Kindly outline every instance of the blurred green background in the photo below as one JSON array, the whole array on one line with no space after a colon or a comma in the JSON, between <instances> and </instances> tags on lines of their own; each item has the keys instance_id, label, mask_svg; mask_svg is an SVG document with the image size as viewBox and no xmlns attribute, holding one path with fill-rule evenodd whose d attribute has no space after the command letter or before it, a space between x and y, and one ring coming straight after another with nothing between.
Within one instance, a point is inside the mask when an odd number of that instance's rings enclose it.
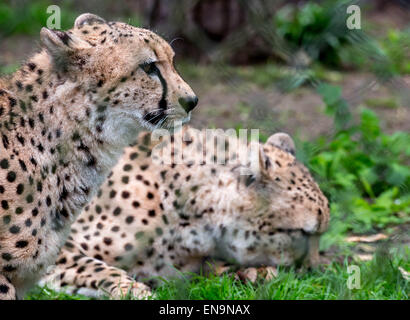
<instances>
[{"instance_id":1,"label":"blurred green background","mask_svg":"<svg viewBox=\"0 0 410 320\"><path fill-rule=\"evenodd\" d=\"M62 29L69 29L78 15L85 12L95 13L109 20L117 20L152 29L169 41L176 52L177 67L199 97L200 104L193 114L192 125L199 127L236 128L260 128L262 141L274 132L283 131L292 135L297 143L297 157L308 166L331 202L331 225L321 242L322 253L334 260L347 256L359 261L370 260L381 244L406 250L406 258L399 264L409 271L408 252L410 241L410 110L410 1L302 1L222 0L149 0L131 1L87 0L48 1L0 0L0 75L11 74L39 45L39 32L48 19L47 7L53 3L61 7ZM361 30L349 30L346 26L346 7L351 4L358 4L361 10ZM389 240L367 244L346 242L348 235L368 235L377 233L387 234Z\"/></svg>"}]
</instances>

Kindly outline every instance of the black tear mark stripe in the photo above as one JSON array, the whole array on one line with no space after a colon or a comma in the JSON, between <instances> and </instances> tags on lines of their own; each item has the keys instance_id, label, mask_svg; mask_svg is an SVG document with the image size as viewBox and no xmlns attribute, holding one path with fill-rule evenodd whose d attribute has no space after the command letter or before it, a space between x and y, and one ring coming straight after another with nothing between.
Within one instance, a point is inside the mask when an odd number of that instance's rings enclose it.
<instances>
[{"instance_id":1,"label":"black tear mark stripe","mask_svg":"<svg viewBox=\"0 0 410 320\"><path fill-rule=\"evenodd\" d=\"M166 98L168 90L166 81L165 80L162 75L160 70L157 67L158 73L157 71L157 75L160 80L161 84L163 88L163 91L161 99L159 102L159 108L163 110L166 110L167 108L167 103Z\"/></svg>"},{"instance_id":2,"label":"black tear mark stripe","mask_svg":"<svg viewBox=\"0 0 410 320\"><path fill-rule=\"evenodd\" d=\"M156 67L156 71L155 72L159 79L161 83L163 90L161 99L159 102L159 110L151 112L149 112L144 116L144 120L149 122L154 125L156 125L164 118L165 114L165 110L167 110L167 103L166 98L168 90L166 81L165 80L162 75L160 70Z\"/></svg>"}]
</instances>

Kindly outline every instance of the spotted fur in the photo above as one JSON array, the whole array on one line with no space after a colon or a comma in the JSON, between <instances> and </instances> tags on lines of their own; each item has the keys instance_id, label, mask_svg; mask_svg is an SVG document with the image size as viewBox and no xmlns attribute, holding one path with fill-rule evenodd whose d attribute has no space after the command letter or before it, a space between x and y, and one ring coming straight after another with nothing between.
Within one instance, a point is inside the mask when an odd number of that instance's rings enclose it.
<instances>
[{"instance_id":1,"label":"spotted fur","mask_svg":"<svg viewBox=\"0 0 410 320\"><path fill-rule=\"evenodd\" d=\"M167 42L151 31L134 27L120 22L107 22L93 14L83 14L76 19L73 29L65 32L41 29L42 50L33 56L11 77L0 79L0 299L9 299L23 296L25 290L35 283L38 279L54 261L69 232L70 227L83 208L92 198L118 159L125 147L135 140L141 127L152 128L170 125L172 120L186 120L197 101L196 96L173 68L173 52ZM140 285L141 292L147 287Z\"/></svg>"},{"instance_id":2,"label":"spotted fur","mask_svg":"<svg viewBox=\"0 0 410 320\"><path fill-rule=\"evenodd\" d=\"M233 152L219 153L212 148L215 138L192 128L185 129L156 143L150 133L142 133L136 145L127 149L96 196L73 226L69 240L61 252L56 268L44 281L73 289L79 292L98 296L106 283L118 283L119 276L123 287L133 286L133 278L141 280L156 276L168 277L176 274L176 270L197 272L207 259L221 260L244 267L264 265L268 266L302 264L316 265L318 257L318 241L321 234L327 229L329 218L328 202L306 168L295 159L293 141L288 135L281 133L275 134L264 144L243 144L238 139L224 137L225 147ZM182 164L176 164L177 157L184 160Z\"/></svg>"}]
</instances>

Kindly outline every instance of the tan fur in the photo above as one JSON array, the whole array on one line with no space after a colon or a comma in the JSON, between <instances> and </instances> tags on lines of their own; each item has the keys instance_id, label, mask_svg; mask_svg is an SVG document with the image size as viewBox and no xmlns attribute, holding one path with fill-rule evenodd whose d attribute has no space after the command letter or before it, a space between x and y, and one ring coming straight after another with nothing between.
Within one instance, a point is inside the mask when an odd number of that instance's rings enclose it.
<instances>
[{"instance_id":1,"label":"tan fur","mask_svg":"<svg viewBox=\"0 0 410 320\"><path fill-rule=\"evenodd\" d=\"M262 265L269 266L302 263L313 265L317 262L319 236L327 229L329 217L328 202L307 170L290 152L294 152L294 144L290 137L282 133L273 135L266 144L255 144L260 167L250 162L254 155L243 153L251 147L234 139L222 138L228 140L231 153L222 154L226 164L214 164L213 136L206 139L204 133L191 128L185 128L173 137L164 137L160 143L151 140L151 133L142 133L136 145L127 149L97 195L73 226L69 240L62 251L56 268L43 282L53 283L55 287L68 286L87 294L100 295L95 279L118 283L123 287L134 285L131 277L141 280L154 276L174 276L177 270L198 272L206 259L218 259L245 267ZM120 268L115 273L121 274L122 282L112 277L112 267ZM279 139L286 152L270 143ZM83 260L92 259L90 264L79 263L75 256ZM181 164L173 164L180 155ZM77 265L67 272L75 260ZM97 270L94 263L101 264ZM75 271L82 268L80 275Z\"/></svg>"},{"instance_id":2,"label":"tan fur","mask_svg":"<svg viewBox=\"0 0 410 320\"><path fill-rule=\"evenodd\" d=\"M194 93L173 68L173 51L165 41L151 31L133 27L119 22L106 22L101 18L87 13L77 18L73 29L66 32L41 29L42 50L27 61L12 77L0 79L0 299L11 298L10 293L16 291L19 298L37 280L54 261L69 232L71 224L93 196L121 154L124 147L135 140L141 127L153 128L170 125L172 120L187 120L190 116L179 103L185 99L193 97ZM155 73L147 73L146 65L155 61ZM141 291L147 290L142 284Z\"/></svg>"}]
</instances>

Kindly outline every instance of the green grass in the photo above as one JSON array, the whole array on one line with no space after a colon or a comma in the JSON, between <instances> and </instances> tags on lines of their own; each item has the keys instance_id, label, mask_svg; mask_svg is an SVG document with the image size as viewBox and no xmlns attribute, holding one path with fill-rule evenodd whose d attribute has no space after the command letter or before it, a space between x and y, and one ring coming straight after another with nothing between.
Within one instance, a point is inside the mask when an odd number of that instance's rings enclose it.
<instances>
[{"instance_id":1,"label":"green grass","mask_svg":"<svg viewBox=\"0 0 410 320\"><path fill-rule=\"evenodd\" d=\"M329 265L310 271L296 271L292 269L280 269L277 277L268 282L261 280L254 284L247 282L241 282L228 275L219 276L213 275L206 277L199 275L184 276L179 279L167 281L155 290L155 299L161 300L170 299L191 299L200 300L204 299L217 300L236 299L253 300L280 300L313 299L317 300L338 299L408 299L409 289L409 282L404 279L397 267L401 267L408 270L410 266L409 259L409 250L405 248L400 254L396 253L391 257L380 252L371 262L354 262L348 263L346 258L342 264L334 262ZM89 298L79 295L71 295L56 292L47 288L36 288L27 295L26 299L35 300L83 300ZM349 274L347 270L347 265L359 265L361 289L349 289L347 285Z\"/></svg>"},{"instance_id":2,"label":"green grass","mask_svg":"<svg viewBox=\"0 0 410 320\"><path fill-rule=\"evenodd\" d=\"M269 282L255 284L239 282L228 276L218 277L214 276L209 278L197 276L188 281L172 281L156 290L159 299L242 299L284 300L307 299L323 300L328 299L408 299L408 285L399 272L393 265L386 270L382 270L371 263L364 263L360 265L363 281L361 289L348 290L347 285L348 274L346 265L339 265L334 263L322 270L298 273L293 270L288 271L284 270L280 271L277 278Z\"/></svg>"},{"instance_id":3,"label":"green grass","mask_svg":"<svg viewBox=\"0 0 410 320\"><path fill-rule=\"evenodd\" d=\"M58 292L51 289L47 287L40 287L38 286L33 289L26 295L25 300L91 300L91 298L81 295L72 295L62 292Z\"/></svg>"}]
</instances>

